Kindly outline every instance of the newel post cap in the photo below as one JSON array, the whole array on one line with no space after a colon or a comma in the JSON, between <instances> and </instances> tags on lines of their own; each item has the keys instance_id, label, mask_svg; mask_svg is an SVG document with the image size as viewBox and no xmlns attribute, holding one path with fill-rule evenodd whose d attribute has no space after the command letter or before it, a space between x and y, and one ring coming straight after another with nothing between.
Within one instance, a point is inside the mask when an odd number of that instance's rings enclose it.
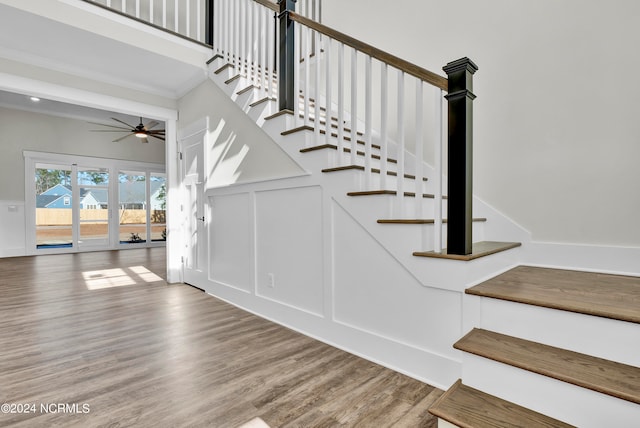
<instances>
[{"instance_id":1,"label":"newel post cap","mask_svg":"<svg viewBox=\"0 0 640 428\"><path fill-rule=\"evenodd\" d=\"M443 71L449 75L457 72L464 71L468 72L473 75L478 70L478 66L471 60L467 57L463 57L463 58L450 62L443 67Z\"/></svg>"}]
</instances>

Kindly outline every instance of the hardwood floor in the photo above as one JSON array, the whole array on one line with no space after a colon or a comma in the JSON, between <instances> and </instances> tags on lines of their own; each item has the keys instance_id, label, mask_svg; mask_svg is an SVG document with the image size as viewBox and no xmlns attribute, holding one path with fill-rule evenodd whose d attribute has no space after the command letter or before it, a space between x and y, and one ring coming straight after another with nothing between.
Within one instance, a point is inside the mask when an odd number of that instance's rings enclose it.
<instances>
[{"instance_id":1,"label":"hardwood floor","mask_svg":"<svg viewBox=\"0 0 640 428\"><path fill-rule=\"evenodd\" d=\"M0 412L0 426L31 427L57 426L106 427L154 426L159 427L236 427L258 417L272 427L322 427L345 426L382 427L436 427L436 419L426 410L443 392L439 390L240 310L187 285L167 285L164 280L165 264L164 248L89 253L0 259L0 402L15 405Z\"/></svg>"}]
</instances>

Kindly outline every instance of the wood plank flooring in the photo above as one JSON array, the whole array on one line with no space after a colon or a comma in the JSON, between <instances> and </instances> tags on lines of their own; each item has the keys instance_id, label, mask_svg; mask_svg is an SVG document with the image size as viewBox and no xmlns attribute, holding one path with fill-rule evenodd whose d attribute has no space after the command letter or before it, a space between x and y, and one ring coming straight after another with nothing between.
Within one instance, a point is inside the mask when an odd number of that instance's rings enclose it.
<instances>
[{"instance_id":1,"label":"wood plank flooring","mask_svg":"<svg viewBox=\"0 0 640 428\"><path fill-rule=\"evenodd\" d=\"M34 404L37 409L23 409L24 413L0 413L0 426L31 427L75 426L84 427L237 427L258 417L272 427L327 427L332 426L397 427L436 427L436 419L426 410L442 394L440 390L314 340L240 310L187 285L167 285L164 279L165 261L164 248L0 259L0 403ZM58 410L56 403L71 405Z\"/></svg>"},{"instance_id":2,"label":"wood plank flooring","mask_svg":"<svg viewBox=\"0 0 640 428\"><path fill-rule=\"evenodd\" d=\"M524 266L519 266L485 282L466 290L467 294L489 297L598 316L631 322L640 323L640 278L635 277Z\"/></svg>"}]
</instances>

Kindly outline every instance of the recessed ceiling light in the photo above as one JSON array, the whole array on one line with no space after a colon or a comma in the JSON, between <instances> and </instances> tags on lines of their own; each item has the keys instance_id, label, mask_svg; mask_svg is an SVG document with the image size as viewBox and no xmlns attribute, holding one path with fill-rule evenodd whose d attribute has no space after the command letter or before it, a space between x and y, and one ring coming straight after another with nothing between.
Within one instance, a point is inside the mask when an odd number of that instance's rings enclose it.
<instances>
[{"instance_id":1,"label":"recessed ceiling light","mask_svg":"<svg viewBox=\"0 0 640 428\"><path fill-rule=\"evenodd\" d=\"M40 100L40 98L33 96L31 96L30 99L32 102L39 102Z\"/></svg>"}]
</instances>

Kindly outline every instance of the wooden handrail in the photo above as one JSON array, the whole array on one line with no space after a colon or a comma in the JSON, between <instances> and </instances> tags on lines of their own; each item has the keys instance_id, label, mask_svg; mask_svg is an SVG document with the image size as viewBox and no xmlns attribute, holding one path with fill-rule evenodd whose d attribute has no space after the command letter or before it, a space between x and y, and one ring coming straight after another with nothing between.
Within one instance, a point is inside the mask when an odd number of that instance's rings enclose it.
<instances>
[{"instance_id":1,"label":"wooden handrail","mask_svg":"<svg viewBox=\"0 0 640 428\"><path fill-rule=\"evenodd\" d=\"M273 1L265 0L253 0L253 1L270 9L274 11L275 12L279 12L279 8L278 4L271 2Z\"/></svg>"},{"instance_id":2,"label":"wooden handrail","mask_svg":"<svg viewBox=\"0 0 640 428\"><path fill-rule=\"evenodd\" d=\"M393 55L372 46L331 28L307 18L294 12L290 12L290 19L353 48L409 74L430 84L445 91L448 91L448 79Z\"/></svg>"}]
</instances>

